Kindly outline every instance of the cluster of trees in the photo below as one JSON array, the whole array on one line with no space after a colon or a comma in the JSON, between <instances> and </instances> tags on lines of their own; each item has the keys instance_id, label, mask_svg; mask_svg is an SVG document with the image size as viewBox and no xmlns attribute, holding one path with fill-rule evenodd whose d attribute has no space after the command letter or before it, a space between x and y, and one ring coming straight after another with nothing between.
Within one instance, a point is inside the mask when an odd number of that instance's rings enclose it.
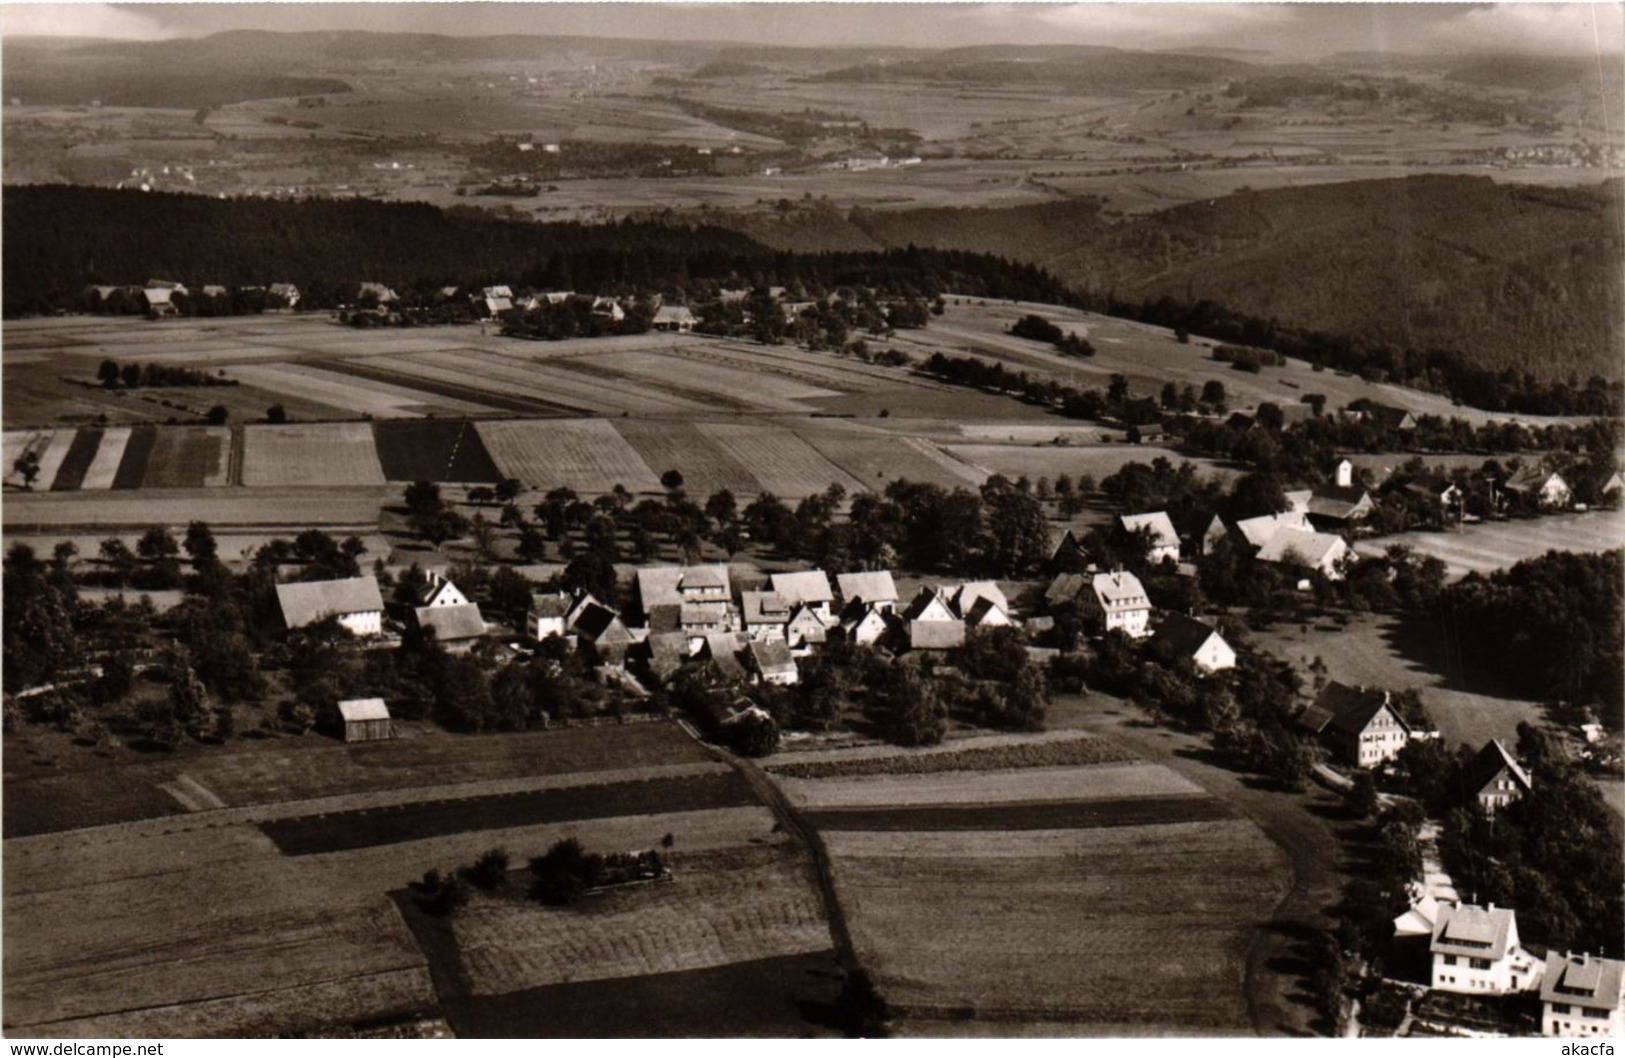
<instances>
[{"instance_id":1,"label":"cluster of trees","mask_svg":"<svg viewBox=\"0 0 1625 1058\"><path fill-rule=\"evenodd\" d=\"M934 354L915 371L934 379L998 394L1011 395L1030 403L1059 409L1066 417L1095 420L1110 419L1130 425L1143 425L1162 421L1162 414L1155 400L1131 397L1126 376L1112 374L1106 392L1093 388L1084 389L1066 385L1052 378L1036 378L1023 371L1010 369L998 362L991 362L978 357L951 357L939 352ZM1215 393L1222 399L1222 387Z\"/></svg>"},{"instance_id":2,"label":"cluster of trees","mask_svg":"<svg viewBox=\"0 0 1625 1058\"><path fill-rule=\"evenodd\" d=\"M1062 354L1082 357L1092 357L1095 351L1091 343L1074 332L1064 332L1056 325L1040 315L1028 314L1016 321L1010 328L1010 333L1015 336L1050 343Z\"/></svg>"},{"instance_id":3,"label":"cluster of trees","mask_svg":"<svg viewBox=\"0 0 1625 1058\"><path fill-rule=\"evenodd\" d=\"M1625 626L1622 622L1622 593L1625 583L1625 553L1617 550L1594 555L1554 551L1487 575L1473 573L1445 590L1440 598L1439 617L1465 657L1527 696L1597 706L1599 714L1617 730L1625 707L1625 690L1620 675L1625 669Z\"/></svg>"},{"instance_id":4,"label":"cluster of trees","mask_svg":"<svg viewBox=\"0 0 1625 1058\"><path fill-rule=\"evenodd\" d=\"M1222 343L1213 347L1212 358L1217 361L1230 363L1233 369L1257 374L1266 366L1284 366L1286 358L1271 350L1261 349L1249 346Z\"/></svg>"},{"instance_id":5,"label":"cluster of trees","mask_svg":"<svg viewBox=\"0 0 1625 1058\"><path fill-rule=\"evenodd\" d=\"M607 335L640 334L649 331L655 312L655 305L647 299L635 299L619 320L610 312L594 312L595 298L574 296L557 303L543 301L531 309L516 309L502 315L501 333L507 336L544 340L561 340L573 338L593 338Z\"/></svg>"},{"instance_id":6,"label":"cluster of trees","mask_svg":"<svg viewBox=\"0 0 1625 1058\"><path fill-rule=\"evenodd\" d=\"M184 367L154 363L145 364L129 363L121 366L114 360L106 359L98 366L97 381L106 389L149 387L237 386L239 381L203 371Z\"/></svg>"},{"instance_id":7,"label":"cluster of trees","mask_svg":"<svg viewBox=\"0 0 1625 1058\"><path fill-rule=\"evenodd\" d=\"M1368 380L1394 382L1448 395L1458 401L1486 410L1541 415L1617 416L1625 405L1625 384L1593 376L1582 384L1575 380L1543 382L1530 373L1509 368L1498 371L1480 367L1459 351L1440 349L1406 349L1390 344L1303 328L1286 327L1275 320L1252 316L1203 300L1188 304L1167 296L1141 304L1109 298L1102 308L1110 314L1198 333L1300 359L1316 365L1357 374Z\"/></svg>"},{"instance_id":8,"label":"cluster of trees","mask_svg":"<svg viewBox=\"0 0 1625 1058\"><path fill-rule=\"evenodd\" d=\"M1073 296L1045 270L983 254L912 247L888 251L805 254L777 252L739 233L713 226L627 222L600 225L569 223L539 224L497 218L479 209L355 200L214 199L193 195L52 185L12 187L0 239L7 276L2 309L7 317L72 310L88 284L160 274L244 286L290 281L301 290L300 310L338 309L359 278L389 284L409 304L433 305L444 286L513 283L534 289L589 290L612 296L656 291L679 300L709 284L802 286L819 291L866 287L882 292L910 284L928 302L948 289L973 296L1071 303ZM397 252L405 244L419 249L410 256Z\"/></svg>"}]
</instances>

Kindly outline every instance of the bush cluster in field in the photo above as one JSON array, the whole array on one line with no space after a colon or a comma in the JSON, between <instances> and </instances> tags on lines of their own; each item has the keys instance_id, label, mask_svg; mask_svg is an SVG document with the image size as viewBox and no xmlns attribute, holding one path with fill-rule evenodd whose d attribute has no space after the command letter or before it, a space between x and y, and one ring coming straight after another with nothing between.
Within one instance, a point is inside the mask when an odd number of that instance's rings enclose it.
<instances>
[{"instance_id":1,"label":"bush cluster in field","mask_svg":"<svg viewBox=\"0 0 1625 1058\"><path fill-rule=\"evenodd\" d=\"M976 771L1128 762L1135 758L1114 745L1094 739L1081 738L1072 740L970 749L928 754L792 763L774 766L772 772L783 777L807 779L847 778L881 774L924 774L948 771L971 770Z\"/></svg>"}]
</instances>

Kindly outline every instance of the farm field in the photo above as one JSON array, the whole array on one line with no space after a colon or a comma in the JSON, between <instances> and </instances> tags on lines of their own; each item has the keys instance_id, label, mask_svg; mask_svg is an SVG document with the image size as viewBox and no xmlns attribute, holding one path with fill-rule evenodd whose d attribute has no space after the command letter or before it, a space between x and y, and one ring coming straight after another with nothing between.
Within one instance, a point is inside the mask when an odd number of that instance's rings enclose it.
<instances>
[{"instance_id":1,"label":"farm field","mask_svg":"<svg viewBox=\"0 0 1625 1058\"><path fill-rule=\"evenodd\" d=\"M705 423L699 426L700 432L741 464L749 466L761 490L783 497L799 497L818 492L836 483L848 491L865 489L866 485L824 457L802 437L775 425Z\"/></svg>"},{"instance_id":2,"label":"farm field","mask_svg":"<svg viewBox=\"0 0 1625 1058\"><path fill-rule=\"evenodd\" d=\"M502 476L517 478L529 488L544 490L567 486L581 492L605 491L620 483L633 493L660 489L659 478L611 421L598 419L495 421L480 422L476 429Z\"/></svg>"},{"instance_id":3,"label":"farm field","mask_svg":"<svg viewBox=\"0 0 1625 1058\"><path fill-rule=\"evenodd\" d=\"M332 423L245 427L242 482L249 487L302 486L354 486L383 485L387 480L380 462L371 423Z\"/></svg>"},{"instance_id":4,"label":"farm field","mask_svg":"<svg viewBox=\"0 0 1625 1058\"><path fill-rule=\"evenodd\" d=\"M1401 544L1445 562L1449 579L1458 579L1471 572L1488 573L1555 550L1588 553L1605 551L1625 547L1625 511L1593 511L1584 513L1544 516L1539 518L1469 524L1449 532L1407 532L1360 542L1355 547L1357 554L1381 555L1389 545Z\"/></svg>"},{"instance_id":5,"label":"farm field","mask_svg":"<svg viewBox=\"0 0 1625 1058\"><path fill-rule=\"evenodd\" d=\"M303 363L234 365L226 369L227 377L235 378L264 390L343 409L350 416L366 415L376 419L413 419L433 415L488 413L490 409L474 403L449 399L402 386L351 376Z\"/></svg>"},{"instance_id":6,"label":"farm field","mask_svg":"<svg viewBox=\"0 0 1625 1058\"><path fill-rule=\"evenodd\" d=\"M441 482L494 483L500 480L500 474L483 444L475 421L463 420L391 421L374 423L372 430L380 464L386 478L393 482L434 481Z\"/></svg>"},{"instance_id":7,"label":"farm field","mask_svg":"<svg viewBox=\"0 0 1625 1058\"><path fill-rule=\"evenodd\" d=\"M76 528L158 525L183 526L196 519L217 526L256 527L297 530L310 527L376 529L381 504L399 500L399 488L358 488L344 490L288 487L283 488L142 490L138 492L7 492L0 516L7 533L70 532Z\"/></svg>"},{"instance_id":8,"label":"farm field","mask_svg":"<svg viewBox=\"0 0 1625 1058\"><path fill-rule=\"evenodd\" d=\"M779 764L775 779L825 837L837 889L860 959L907 1028L970 1016L1003 1024L1054 1022L1081 1036L1193 1033L1218 1036L1252 1029L1244 986L1248 948L1285 890L1286 877L1272 845L1253 824L1234 818L1227 806L1166 767L1132 759L1112 742L1058 731L1043 735L978 738L921 753L821 750ZM1042 766L1066 753L1102 763ZM925 765L933 759L975 771Z\"/></svg>"},{"instance_id":9,"label":"farm field","mask_svg":"<svg viewBox=\"0 0 1625 1058\"><path fill-rule=\"evenodd\" d=\"M1235 477L1239 472L1202 457L1188 455L1155 445L1098 445L946 444L942 450L972 466L1013 479L1024 475L1035 480L1040 476L1054 478L1063 473L1075 477L1087 474L1099 479L1114 473L1131 462L1150 463L1160 457L1173 463L1190 462L1208 476Z\"/></svg>"}]
</instances>

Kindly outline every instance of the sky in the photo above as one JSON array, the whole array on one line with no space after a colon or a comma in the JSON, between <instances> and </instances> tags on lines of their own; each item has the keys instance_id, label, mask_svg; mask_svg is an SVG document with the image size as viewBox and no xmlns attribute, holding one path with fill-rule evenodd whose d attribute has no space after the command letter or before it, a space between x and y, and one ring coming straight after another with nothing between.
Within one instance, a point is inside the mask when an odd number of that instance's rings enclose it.
<instances>
[{"instance_id":1,"label":"sky","mask_svg":"<svg viewBox=\"0 0 1625 1058\"><path fill-rule=\"evenodd\" d=\"M18 3L0 2L0 31L8 35L84 36L143 39L202 36L231 29L381 30L469 35L540 34L727 41L816 46L908 44L930 47L994 43L1099 45L1143 49L1212 47L1267 51L1282 59L1305 59L1335 52L1382 50L1422 54L1463 52L1618 53L1625 49L1625 5L1526 2L1506 4L1228 3L1136 2L1076 4L1032 3L552 3L164 3Z\"/></svg>"}]
</instances>

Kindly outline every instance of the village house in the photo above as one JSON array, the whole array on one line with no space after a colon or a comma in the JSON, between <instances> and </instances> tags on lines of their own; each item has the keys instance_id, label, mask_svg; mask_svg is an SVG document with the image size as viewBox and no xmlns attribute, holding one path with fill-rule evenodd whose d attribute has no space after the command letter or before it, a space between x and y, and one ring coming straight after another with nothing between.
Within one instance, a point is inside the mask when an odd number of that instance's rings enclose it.
<instances>
[{"instance_id":1,"label":"village house","mask_svg":"<svg viewBox=\"0 0 1625 1058\"><path fill-rule=\"evenodd\" d=\"M836 581L843 604L848 607L855 602L865 603L884 613L893 612L898 602L898 594L891 573L886 570L877 570L836 574Z\"/></svg>"},{"instance_id":2,"label":"village house","mask_svg":"<svg viewBox=\"0 0 1625 1058\"><path fill-rule=\"evenodd\" d=\"M1388 692L1375 689L1353 688L1331 680L1297 719L1301 726L1320 737L1338 760L1361 769L1375 767L1393 759L1412 737L1411 729L1392 707Z\"/></svg>"},{"instance_id":3,"label":"village house","mask_svg":"<svg viewBox=\"0 0 1625 1058\"><path fill-rule=\"evenodd\" d=\"M1092 575L1089 581L1089 590L1080 595L1085 615L1098 624L1101 634L1108 634L1113 631L1121 631L1134 638L1142 638L1150 634L1148 627L1152 609L1144 587L1135 574L1125 571Z\"/></svg>"},{"instance_id":4,"label":"village house","mask_svg":"<svg viewBox=\"0 0 1625 1058\"><path fill-rule=\"evenodd\" d=\"M1531 789L1533 779L1499 739L1491 739L1468 764L1466 775L1467 788L1484 814L1493 816L1497 810L1513 802Z\"/></svg>"},{"instance_id":5,"label":"village house","mask_svg":"<svg viewBox=\"0 0 1625 1058\"><path fill-rule=\"evenodd\" d=\"M1224 639L1217 629L1199 620L1177 613L1171 613L1161 621L1152 639L1153 646L1166 651L1173 656L1190 660L1199 672L1205 675L1236 667L1236 652Z\"/></svg>"},{"instance_id":6,"label":"village house","mask_svg":"<svg viewBox=\"0 0 1625 1058\"><path fill-rule=\"evenodd\" d=\"M894 611L881 609L878 605L866 603L860 600L850 603L842 615L839 627L846 642L856 645L874 645L888 630L886 616Z\"/></svg>"},{"instance_id":7,"label":"village house","mask_svg":"<svg viewBox=\"0 0 1625 1058\"><path fill-rule=\"evenodd\" d=\"M1542 1011L1542 1034L1549 1037L1617 1036L1625 1031L1625 1022L1622 1018L1622 1002L1625 998L1625 962L1585 954L1561 953L1554 950L1548 953L1543 972L1541 989Z\"/></svg>"},{"instance_id":8,"label":"village house","mask_svg":"<svg viewBox=\"0 0 1625 1058\"><path fill-rule=\"evenodd\" d=\"M656 331L685 333L692 331L698 321L693 312L685 306L668 306L662 305L655 313L651 323L651 328Z\"/></svg>"},{"instance_id":9,"label":"village house","mask_svg":"<svg viewBox=\"0 0 1625 1058\"><path fill-rule=\"evenodd\" d=\"M1005 607L995 598L984 595L979 597L964 614L963 619L967 627L971 629L989 627L1013 626L1016 622L1010 617Z\"/></svg>"},{"instance_id":10,"label":"village house","mask_svg":"<svg viewBox=\"0 0 1625 1058\"><path fill-rule=\"evenodd\" d=\"M1204 550L1211 550L1221 535L1227 534L1249 551L1255 553L1266 545L1278 530L1286 528L1309 530L1309 524L1306 511L1291 510L1238 520L1232 529L1227 529L1217 516L1203 537Z\"/></svg>"},{"instance_id":11,"label":"village house","mask_svg":"<svg viewBox=\"0 0 1625 1058\"><path fill-rule=\"evenodd\" d=\"M166 318L178 315L178 309L173 300L174 291L168 288L160 287L147 287L142 292L146 311L149 316L156 318Z\"/></svg>"},{"instance_id":12,"label":"village house","mask_svg":"<svg viewBox=\"0 0 1625 1058\"><path fill-rule=\"evenodd\" d=\"M271 283L267 289L267 295L280 303L280 307L291 309L295 308L301 299L301 292L294 283Z\"/></svg>"},{"instance_id":13,"label":"village house","mask_svg":"<svg viewBox=\"0 0 1625 1058\"><path fill-rule=\"evenodd\" d=\"M722 678L732 683L745 683L749 678L749 674L739 656L746 648L747 638L741 633L730 633L716 632L702 636L697 656L708 661Z\"/></svg>"},{"instance_id":14,"label":"village house","mask_svg":"<svg viewBox=\"0 0 1625 1058\"><path fill-rule=\"evenodd\" d=\"M824 644L827 638L829 623L808 605L803 604L796 607L784 628L784 640L792 651L808 651L811 647Z\"/></svg>"},{"instance_id":15,"label":"village house","mask_svg":"<svg viewBox=\"0 0 1625 1058\"><path fill-rule=\"evenodd\" d=\"M285 628L291 632L334 616L340 625L356 636L371 636L381 634L384 603L375 577L369 575L336 580L286 583L275 586Z\"/></svg>"},{"instance_id":16,"label":"village house","mask_svg":"<svg viewBox=\"0 0 1625 1058\"><path fill-rule=\"evenodd\" d=\"M695 637L710 632L733 630L734 616L730 610L730 581L728 567L722 563L713 565L644 567L637 570L636 581L639 609L650 632L683 631Z\"/></svg>"},{"instance_id":17,"label":"village house","mask_svg":"<svg viewBox=\"0 0 1625 1058\"><path fill-rule=\"evenodd\" d=\"M609 319L615 322L619 322L625 319L625 311L619 302L612 298L599 296L594 298L591 311L591 315Z\"/></svg>"},{"instance_id":18,"label":"village house","mask_svg":"<svg viewBox=\"0 0 1625 1058\"><path fill-rule=\"evenodd\" d=\"M1537 508L1544 510L1568 508L1572 500L1572 491L1560 474L1535 465L1520 467L1500 485L1501 491L1517 496L1529 498Z\"/></svg>"},{"instance_id":19,"label":"village house","mask_svg":"<svg viewBox=\"0 0 1625 1058\"><path fill-rule=\"evenodd\" d=\"M1431 987L1440 991L1481 995L1504 995L1533 989L1543 977L1544 966L1520 947L1514 910L1497 907L1492 903L1484 907L1468 904L1455 905L1443 904L1439 907L1430 948L1432 958Z\"/></svg>"},{"instance_id":20,"label":"village house","mask_svg":"<svg viewBox=\"0 0 1625 1058\"><path fill-rule=\"evenodd\" d=\"M359 286L357 301L373 300L380 305L390 304L398 301L399 297L391 288L384 284L376 282L362 282Z\"/></svg>"},{"instance_id":21,"label":"village house","mask_svg":"<svg viewBox=\"0 0 1625 1058\"><path fill-rule=\"evenodd\" d=\"M778 593L770 591L744 591L740 595L743 630L754 640L771 639L784 639L792 608Z\"/></svg>"},{"instance_id":22,"label":"village house","mask_svg":"<svg viewBox=\"0 0 1625 1058\"><path fill-rule=\"evenodd\" d=\"M1071 528L1064 530L1054 545L1045 567L1050 573L1075 572L1082 572L1088 567L1090 560L1087 550L1075 532Z\"/></svg>"},{"instance_id":23,"label":"village house","mask_svg":"<svg viewBox=\"0 0 1625 1058\"><path fill-rule=\"evenodd\" d=\"M1153 566L1169 559L1177 564L1180 560L1180 540L1172 521L1165 511L1118 516L1114 525L1119 533L1130 538L1138 537L1143 532L1147 534L1146 561Z\"/></svg>"},{"instance_id":24,"label":"village house","mask_svg":"<svg viewBox=\"0 0 1625 1058\"><path fill-rule=\"evenodd\" d=\"M1365 399L1361 399L1350 403L1347 408L1363 421L1369 422L1388 430L1403 431L1415 430L1416 420L1414 414L1405 409Z\"/></svg>"},{"instance_id":25,"label":"village house","mask_svg":"<svg viewBox=\"0 0 1625 1058\"><path fill-rule=\"evenodd\" d=\"M1045 590L1044 599L1046 609L1053 610L1077 602L1086 590L1091 590L1094 574L1079 572L1064 572L1056 575Z\"/></svg>"},{"instance_id":26,"label":"village house","mask_svg":"<svg viewBox=\"0 0 1625 1058\"><path fill-rule=\"evenodd\" d=\"M340 700L337 705L343 727L344 742L352 742L387 740L394 736L392 721L387 707L382 698Z\"/></svg>"},{"instance_id":27,"label":"village house","mask_svg":"<svg viewBox=\"0 0 1625 1058\"><path fill-rule=\"evenodd\" d=\"M1313 493L1307 504L1307 515L1311 525L1323 529L1338 529L1362 520L1370 515L1375 505L1368 491L1358 486L1345 487L1325 487Z\"/></svg>"},{"instance_id":28,"label":"village house","mask_svg":"<svg viewBox=\"0 0 1625 1058\"><path fill-rule=\"evenodd\" d=\"M1405 487L1406 492L1426 502L1433 516L1441 525L1459 522L1464 512L1464 493L1458 485L1443 476L1429 474L1411 481Z\"/></svg>"},{"instance_id":29,"label":"village house","mask_svg":"<svg viewBox=\"0 0 1625 1058\"><path fill-rule=\"evenodd\" d=\"M998 616L992 618L992 623L1011 623L1008 616L1009 604L1003 592L993 580L969 582L944 590L943 594L955 615L963 620L968 620L971 614L983 602L991 603Z\"/></svg>"},{"instance_id":30,"label":"village house","mask_svg":"<svg viewBox=\"0 0 1625 1058\"><path fill-rule=\"evenodd\" d=\"M902 630L909 650L946 650L963 646L965 638L965 623L956 616L937 590L923 585L908 607L900 615L895 615L897 624Z\"/></svg>"},{"instance_id":31,"label":"village house","mask_svg":"<svg viewBox=\"0 0 1625 1058\"><path fill-rule=\"evenodd\" d=\"M414 621L420 630L433 632L437 643L452 652L466 652L488 631L477 604L464 602L459 604L449 604L422 606L414 609Z\"/></svg>"},{"instance_id":32,"label":"village house","mask_svg":"<svg viewBox=\"0 0 1625 1058\"><path fill-rule=\"evenodd\" d=\"M1343 575L1340 565L1353 557L1345 540L1340 536L1291 527L1281 527L1271 535L1255 556L1258 561L1286 565L1300 565L1319 572L1329 580L1341 580Z\"/></svg>"},{"instance_id":33,"label":"village house","mask_svg":"<svg viewBox=\"0 0 1625 1058\"><path fill-rule=\"evenodd\" d=\"M760 682L783 686L793 685L799 682L799 672L786 642L781 639L767 640L751 640L746 655L755 678Z\"/></svg>"},{"instance_id":34,"label":"village house","mask_svg":"<svg viewBox=\"0 0 1625 1058\"><path fill-rule=\"evenodd\" d=\"M588 597L573 613L568 627L577 637L579 642L600 664L615 665L624 664L627 651L636 640L615 611Z\"/></svg>"},{"instance_id":35,"label":"village house","mask_svg":"<svg viewBox=\"0 0 1625 1058\"><path fill-rule=\"evenodd\" d=\"M468 605L470 600L448 579L441 573L434 571L427 572L427 584L424 590L420 593L417 604L421 608Z\"/></svg>"},{"instance_id":36,"label":"village house","mask_svg":"<svg viewBox=\"0 0 1625 1058\"><path fill-rule=\"evenodd\" d=\"M769 578L771 590L781 596L789 606L805 605L813 610L821 618L827 620L831 618L831 606L834 596L828 576L822 569L796 572L771 574Z\"/></svg>"},{"instance_id":37,"label":"village house","mask_svg":"<svg viewBox=\"0 0 1625 1058\"><path fill-rule=\"evenodd\" d=\"M652 686L656 688L666 685L677 673L691 654L688 636L680 632L650 634L644 642L632 648L648 674Z\"/></svg>"},{"instance_id":38,"label":"village house","mask_svg":"<svg viewBox=\"0 0 1625 1058\"><path fill-rule=\"evenodd\" d=\"M536 593L532 595L526 618L526 633L538 640L566 634L567 621L573 602L569 594L559 592L555 593Z\"/></svg>"}]
</instances>

